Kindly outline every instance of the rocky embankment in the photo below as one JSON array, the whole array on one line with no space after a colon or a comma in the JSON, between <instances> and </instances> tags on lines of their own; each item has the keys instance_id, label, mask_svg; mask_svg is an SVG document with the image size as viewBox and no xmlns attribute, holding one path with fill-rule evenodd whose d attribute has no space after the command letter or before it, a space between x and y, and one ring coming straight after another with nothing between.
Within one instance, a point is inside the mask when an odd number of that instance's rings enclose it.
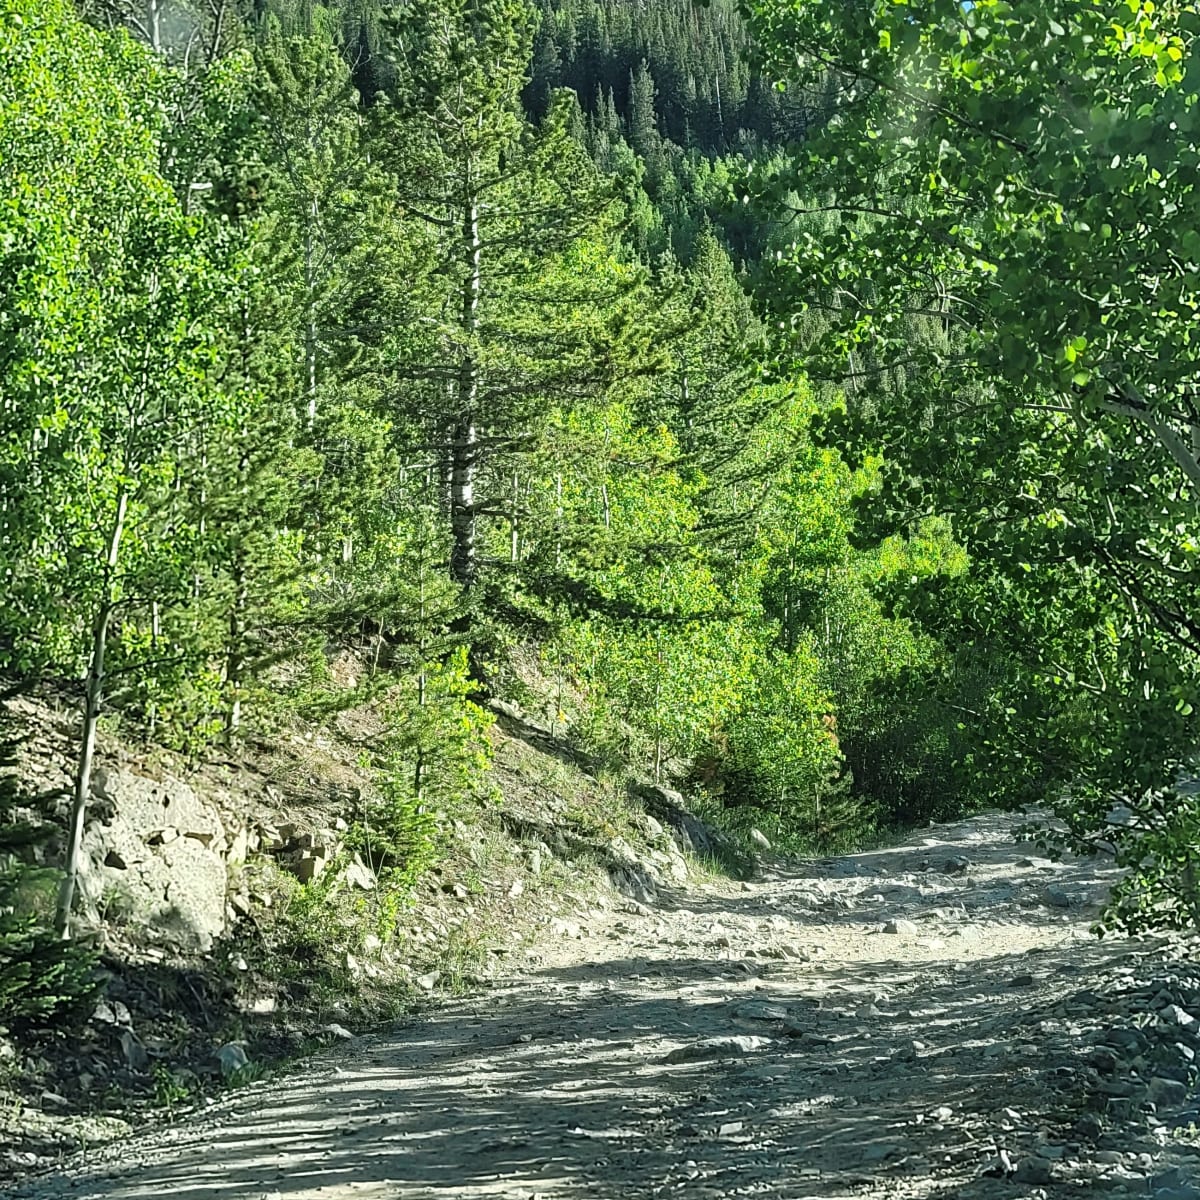
<instances>
[{"instance_id":1,"label":"rocky embankment","mask_svg":"<svg viewBox=\"0 0 1200 1200\"><path fill-rule=\"evenodd\" d=\"M1200 1198L1194 1058L1200 1047L1200 976L1181 944L1096 939L1088 931L1112 872L1105 860L1056 864L1028 855L1003 818L983 817L914 838L903 846L687 892L661 892L654 908L611 892L547 920L543 936L520 962L507 958L489 987L385 1034L343 1042L290 1077L251 1087L174 1125L119 1144L11 1195L42 1200L67 1194L99 1200L168 1195L184 1200L335 1200L422 1197L877 1197L1156 1196L1161 1200Z\"/></svg>"}]
</instances>

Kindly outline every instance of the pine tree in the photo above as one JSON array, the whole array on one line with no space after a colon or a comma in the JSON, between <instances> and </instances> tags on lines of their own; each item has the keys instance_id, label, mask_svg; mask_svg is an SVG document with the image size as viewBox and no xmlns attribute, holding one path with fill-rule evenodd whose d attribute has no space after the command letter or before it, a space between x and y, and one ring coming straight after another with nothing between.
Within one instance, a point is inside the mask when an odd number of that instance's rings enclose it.
<instances>
[{"instance_id":1,"label":"pine tree","mask_svg":"<svg viewBox=\"0 0 1200 1200\"><path fill-rule=\"evenodd\" d=\"M631 146L646 164L646 185L651 194L655 194L661 182L664 168L661 140L658 130L655 104L656 96L655 82L646 63L643 59L630 75L629 138Z\"/></svg>"},{"instance_id":2,"label":"pine tree","mask_svg":"<svg viewBox=\"0 0 1200 1200\"><path fill-rule=\"evenodd\" d=\"M260 31L256 48L256 78L250 100L264 134L260 151L269 181L267 201L274 223L264 234L274 243L273 264L277 285L297 298L298 341L303 348L301 416L310 428L316 423L323 371L330 358L329 333L341 291L345 289L349 252L362 237L363 211L360 182L364 173L357 94L339 48L336 15L320 5L307 5L300 19L293 18L289 28L270 15ZM290 278L280 270L291 256Z\"/></svg>"},{"instance_id":3,"label":"pine tree","mask_svg":"<svg viewBox=\"0 0 1200 1200\"><path fill-rule=\"evenodd\" d=\"M550 0L542 0L529 70L529 81L524 90L523 96L526 109L535 122L544 119L549 110L553 92L559 87L562 62L560 51L555 38L555 23Z\"/></svg>"},{"instance_id":4,"label":"pine tree","mask_svg":"<svg viewBox=\"0 0 1200 1200\"><path fill-rule=\"evenodd\" d=\"M585 354L570 331L555 328L565 295L548 284L544 265L606 221L613 199L571 134L573 105L560 96L539 129L530 128L518 103L533 32L533 10L522 0L458 0L450 6L421 1L396 26L395 37L404 54L407 82L381 143L389 148L401 209L432 236L440 250L444 313L417 353L426 356L410 395L424 415L424 436L439 446L444 500L452 534L451 575L468 594L479 583L485 552L480 520L501 510L511 472L498 469L498 460L528 441L538 413L555 387L586 387L609 367L602 354Z\"/></svg>"}]
</instances>

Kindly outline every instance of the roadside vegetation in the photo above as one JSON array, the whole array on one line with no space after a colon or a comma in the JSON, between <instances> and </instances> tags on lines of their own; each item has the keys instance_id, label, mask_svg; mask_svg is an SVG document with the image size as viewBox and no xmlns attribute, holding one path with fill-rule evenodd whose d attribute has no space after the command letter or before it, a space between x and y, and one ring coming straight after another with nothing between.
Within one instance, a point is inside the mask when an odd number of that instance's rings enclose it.
<instances>
[{"instance_id":1,"label":"roadside vegetation","mask_svg":"<svg viewBox=\"0 0 1200 1200\"><path fill-rule=\"evenodd\" d=\"M70 787L64 795L27 795L8 757L0 796L0 1007L5 1021L67 1019L94 996L94 937L75 888L105 740L203 763L355 709L373 714L352 764L368 783L339 813L339 868L358 862L377 885L331 932L326 881L291 882L279 923L327 969L322 949L397 938L412 900L483 812L503 809L493 702L514 706L602 786L673 788L733 843L815 855L994 805L1034 804L1057 813L1075 850L1110 844L1128 873L1107 920L1114 929L1196 925L1200 813L1194 775L1200 414L1195 402L1197 15L1190 3L867 4L589 0L334 0L233 5L172 0L0 0L0 675L22 693L54 696L75 712ZM354 676L334 679L333 663L350 646ZM458 933L446 961L477 953Z\"/></svg>"}]
</instances>

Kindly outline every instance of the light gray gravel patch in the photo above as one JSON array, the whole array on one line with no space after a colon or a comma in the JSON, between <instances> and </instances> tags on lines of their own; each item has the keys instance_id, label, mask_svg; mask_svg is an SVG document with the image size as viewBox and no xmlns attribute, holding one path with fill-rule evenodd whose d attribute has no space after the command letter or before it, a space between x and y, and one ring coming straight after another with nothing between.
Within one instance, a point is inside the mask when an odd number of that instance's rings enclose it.
<instances>
[{"instance_id":1,"label":"light gray gravel patch","mask_svg":"<svg viewBox=\"0 0 1200 1200\"><path fill-rule=\"evenodd\" d=\"M1098 895L1114 878L1111 862L1072 860L1048 870L1012 839L1009 819L990 815L925 832L901 846L772 874L750 885L712 884L637 911L563 913L571 935L549 933L510 978L386 1035L342 1041L289 1077L238 1092L215 1109L70 1161L62 1172L8 1193L11 1200L150 1200L393 1200L719 1197L1000 1200L1018 1197L1200 1197L1200 1151L1187 1122L1200 1119L1194 1064L1200 1052L1200 978L1186 945L1095 939L1087 933Z\"/></svg>"}]
</instances>

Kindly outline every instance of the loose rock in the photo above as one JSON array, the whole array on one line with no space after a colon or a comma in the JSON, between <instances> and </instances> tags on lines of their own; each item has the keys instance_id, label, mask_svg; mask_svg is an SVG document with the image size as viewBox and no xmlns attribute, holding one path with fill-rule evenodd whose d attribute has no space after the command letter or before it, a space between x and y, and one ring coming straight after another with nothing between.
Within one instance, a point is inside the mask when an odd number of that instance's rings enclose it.
<instances>
[{"instance_id":1,"label":"loose rock","mask_svg":"<svg viewBox=\"0 0 1200 1200\"><path fill-rule=\"evenodd\" d=\"M227 1044L219 1049L215 1056L219 1065L222 1076L228 1079L249 1066L249 1060L243 1048L235 1044Z\"/></svg>"},{"instance_id":2,"label":"loose rock","mask_svg":"<svg viewBox=\"0 0 1200 1200\"><path fill-rule=\"evenodd\" d=\"M667 1064L686 1063L714 1059L722 1059L742 1057L756 1052L772 1044L772 1039L759 1036L729 1036L711 1038L681 1046L667 1054L662 1061Z\"/></svg>"}]
</instances>

